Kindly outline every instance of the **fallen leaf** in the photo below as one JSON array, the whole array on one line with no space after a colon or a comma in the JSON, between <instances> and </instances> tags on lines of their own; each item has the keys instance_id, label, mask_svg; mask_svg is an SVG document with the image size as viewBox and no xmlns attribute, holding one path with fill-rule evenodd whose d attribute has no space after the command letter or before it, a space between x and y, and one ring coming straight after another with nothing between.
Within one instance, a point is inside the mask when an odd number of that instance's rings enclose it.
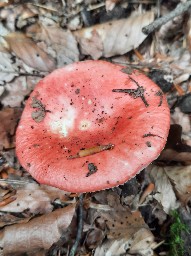
<instances>
[{"instance_id":1,"label":"fallen leaf","mask_svg":"<svg viewBox=\"0 0 191 256\"><path fill-rule=\"evenodd\" d=\"M191 193L191 165L187 166L168 166L164 167L165 171L168 176L170 180L172 180L175 186L175 188L179 195L182 195L187 193Z\"/></svg>"},{"instance_id":2,"label":"fallen leaf","mask_svg":"<svg viewBox=\"0 0 191 256\"><path fill-rule=\"evenodd\" d=\"M158 167L156 166L151 170L151 174L152 178L155 174L157 181L157 183L163 184L163 188L158 186L158 190L155 192L161 193L157 195L157 193L154 196L155 199L163 205L164 209L167 213L171 210L176 209L179 203L175 201L174 195L177 195L176 196L183 205L186 206L191 199L191 165L187 165L189 166L172 166ZM163 177L163 179L158 180L159 176L158 173L162 173ZM167 184L167 179L168 181L168 191L165 184ZM168 210L165 210L167 207L168 204ZM173 193L172 191L173 188Z\"/></svg>"},{"instance_id":3,"label":"fallen leaf","mask_svg":"<svg viewBox=\"0 0 191 256\"><path fill-rule=\"evenodd\" d=\"M128 207L124 206L121 205L119 195L115 192L110 191L107 198L108 202L109 210L104 210L104 208L97 211L96 215L99 216L98 222L102 222L104 221L107 228L107 237L110 239L117 238L117 239L126 237L124 238L128 239L140 229L142 228L146 228L147 226L144 221L142 217L140 212L138 211L131 212Z\"/></svg>"},{"instance_id":4,"label":"fallen leaf","mask_svg":"<svg viewBox=\"0 0 191 256\"><path fill-rule=\"evenodd\" d=\"M154 241L154 237L153 235L148 229L142 228L134 234L131 238L127 239L127 238L111 240L107 241L100 246L96 248L94 256L98 256L102 255L109 256L132 255L149 256L153 255L153 249L155 245Z\"/></svg>"},{"instance_id":5,"label":"fallen leaf","mask_svg":"<svg viewBox=\"0 0 191 256\"><path fill-rule=\"evenodd\" d=\"M106 225L108 229L107 237L111 239L112 238L121 238L126 237L124 238L129 238L134 234L141 228L146 227L146 225L139 211L132 212L128 212L128 210L124 208L123 210L121 209L115 209L104 213L103 211L101 214L101 218L102 218L106 221Z\"/></svg>"},{"instance_id":6,"label":"fallen leaf","mask_svg":"<svg viewBox=\"0 0 191 256\"><path fill-rule=\"evenodd\" d=\"M18 75L18 70L17 68L13 63L11 54L2 52L0 52L0 85L2 85L6 83L4 82L9 82L13 80L14 77Z\"/></svg>"},{"instance_id":7,"label":"fallen leaf","mask_svg":"<svg viewBox=\"0 0 191 256\"><path fill-rule=\"evenodd\" d=\"M130 250L129 250L127 255L132 255L132 254L136 255L145 256L153 255L153 248L154 248L156 244L154 241L154 237L150 230L146 229L141 229L133 236L132 240Z\"/></svg>"},{"instance_id":8,"label":"fallen leaf","mask_svg":"<svg viewBox=\"0 0 191 256\"><path fill-rule=\"evenodd\" d=\"M165 167L162 167L151 165L146 168L146 169L149 173L151 179L155 185L155 187L153 196L163 207L164 210L168 215L170 211L175 209L178 208L179 204L177 201L175 193L173 189L173 187L169 178L167 174L166 175Z\"/></svg>"},{"instance_id":9,"label":"fallen leaf","mask_svg":"<svg viewBox=\"0 0 191 256\"><path fill-rule=\"evenodd\" d=\"M5 148L7 149L11 147L14 147L13 137L18 120L21 114L21 109L15 108L9 108L7 107L0 111L0 149Z\"/></svg>"},{"instance_id":10,"label":"fallen leaf","mask_svg":"<svg viewBox=\"0 0 191 256\"><path fill-rule=\"evenodd\" d=\"M104 232L101 230L97 228L91 228L91 229L87 234L85 242L86 246L90 249L94 249L98 246L100 245L103 240L105 236Z\"/></svg>"},{"instance_id":11,"label":"fallen leaf","mask_svg":"<svg viewBox=\"0 0 191 256\"><path fill-rule=\"evenodd\" d=\"M18 217L13 214L7 213L3 214L5 213L1 213L0 218L0 228L1 228L5 226L21 223L27 223L31 218L32 217L26 218L22 218Z\"/></svg>"},{"instance_id":12,"label":"fallen leaf","mask_svg":"<svg viewBox=\"0 0 191 256\"><path fill-rule=\"evenodd\" d=\"M34 36L37 41L42 40L56 52L57 63L57 67L61 67L68 64L78 61L79 61L79 52L76 39L75 38L73 34L68 30L64 30L57 26L49 26L41 25L40 27L36 28L36 32Z\"/></svg>"},{"instance_id":13,"label":"fallen leaf","mask_svg":"<svg viewBox=\"0 0 191 256\"><path fill-rule=\"evenodd\" d=\"M87 38L86 33L84 30L75 32L75 34L80 45L81 50L83 54L92 56L93 59L98 59L103 55L104 49L103 41L102 41L100 36L96 28L94 26L91 31L87 31L88 36ZM88 29L87 27L86 29Z\"/></svg>"},{"instance_id":14,"label":"fallen leaf","mask_svg":"<svg viewBox=\"0 0 191 256\"><path fill-rule=\"evenodd\" d=\"M4 37L9 46L11 52L12 51L13 52L29 66L35 69L40 71L49 72L55 69L55 63L52 57L51 57L45 52L37 46L37 45L34 41L24 35L24 34L17 32L13 33L10 33L6 36Z\"/></svg>"},{"instance_id":15,"label":"fallen leaf","mask_svg":"<svg viewBox=\"0 0 191 256\"><path fill-rule=\"evenodd\" d=\"M2 250L3 255L20 255L27 252L27 253L32 252L34 256L36 251L43 249L49 249L53 243L57 242L61 235L66 232L72 220L75 210L75 203L64 208L55 210L55 211L45 215L32 219L28 223L18 224L6 227L1 231L0 236L1 237L0 242L0 246Z\"/></svg>"},{"instance_id":16,"label":"fallen leaf","mask_svg":"<svg viewBox=\"0 0 191 256\"><path fill-rule=\"evenodd\" d=\"M3 207L0 207L1 212L22 212L28 209L31 213L36 214L42 214L47 213L52 211L53 207L52 202L56 199L61 199L59 200L64 201L68 200L68 197L70 193L64 191L56 188L44 185L39 185L35 183L27 183L26 185L22 187L17 189L16 195L16 200L9 204Z\"/></svg>"},{"instance_id":17,"label":"fallen leaf","mask_svg":"<svg viewBox=\"0 0 191 256\"><path fill-rule=\"evenodd\" d=\"M105 3L107 13L108 11L112 11L116 4L120 2L122 0L106 0Z\"/></svg>"},{"instance_id":18,"label":"fallen leaf","mask_svg":"<svg viewBox=\"0 0 191 256\"><path fill-rule=\"evenodd\" d=\"M35 85L40 79L39 77L32 77L20 76L17 78L13 80L15 81L6 84L4 87L5 88L5 92L2 96L1 99L1 103L5 106L16 107L20 107L25 97L26 96L31 92Z\"/></svg>"},{"instance_id":19,"label":"fallen leaf","mask_svg":"<svg viewBox=\"0 0 191 256\"><path fill-rule=\"evenodd\" d=\"M82 53L87 55L91 55L93 59L97 59L102 56L106 57L110 57L116 55L121 55L131 50L136 48L144 41L147 36L142 32L142 28L147 25L151 23L154 19L154 11L150 11L140 14L138 12L134 12L129 18L125 19L116 20L101 24L96 25L88 28L85 28L75 32L74 33L81 47Z\"/></svg>"},{"instance_id":20,"label":"fallen leaf","mask_svg":"<svg viewBox=\"0 0 191 256\"><path fill-rule=\"evenodd\" d=\"M109 256L117 256L124 255L129 248L129 240L123 239L113 239L115 240L111 240L107 241L100 246L97 247L95 251L94 256L104 256L102 255Z\"/></svg>"},{"instance_id":21,"label":"fallen leaf","mask_svg":"<svg viewBox=\"0 0 191 256\"><path fill-rule=\"evenodd\" d=\"M162 151L158 159L156 160L167 161L171 161L182 162L187 164L191 164L191 152L177 152L176 150L170 149L166 149Z\"/></svg>"},{"instance_id":22,"label":"fallen leaf","mask_svg":"<svg viewBox=\"0 0 191 256\"><path fill-rule=\"evenodd\" d=\"M41 35L41 39L44 41L56 51L57 65L57 67L61 67L68 64L78 61L79 61L79 51L77 46L77 42L75 38L72 33L68 30L64 30L58 27L49 26L42 26Z\"/></svg>"}]
</instances>

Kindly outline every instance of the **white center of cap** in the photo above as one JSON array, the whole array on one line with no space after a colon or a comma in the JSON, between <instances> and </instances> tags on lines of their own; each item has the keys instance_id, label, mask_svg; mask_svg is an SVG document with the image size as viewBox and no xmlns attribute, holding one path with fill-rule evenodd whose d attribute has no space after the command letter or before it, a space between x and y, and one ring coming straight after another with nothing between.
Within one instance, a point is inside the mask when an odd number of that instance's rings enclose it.
<instances>
[{"instance_id":1,"label":"white center of cap","mask_svg":"<svg viewBox=\"0 0 191 256\"><path fill-rule=\"evenodd\" d=\"M82 131L87 130L90 128L91 124L91 122L89 120L85 119L83 120L81 120L79 126L79 130L84 130Z\"/></svg>"},{"instance_id":2,"label":"white center of cap","mask_svg":"<svg viewBox=\"0 0 191 256\"><path fill-rule=\"evenodd\" d=\"M54 113L54 115L52 115L49 122L49 126L52 132L55 133L59 133L65 137L67 137L70 129L73 129L76 117L76 111L74 107L68 107L67 111L66 111L62 114L63 116L59 113ZM61 116L61 120L60 118Z\"/></svg>"}]
</instances>

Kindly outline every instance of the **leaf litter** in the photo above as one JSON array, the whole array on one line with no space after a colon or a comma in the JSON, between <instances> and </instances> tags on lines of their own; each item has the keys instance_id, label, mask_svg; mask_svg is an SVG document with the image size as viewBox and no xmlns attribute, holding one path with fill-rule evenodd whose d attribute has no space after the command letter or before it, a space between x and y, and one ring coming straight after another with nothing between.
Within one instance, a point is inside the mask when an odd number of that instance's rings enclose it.
<instances>
[{"instance_id":1,"label":"leaf litter","mask_svg":"<svg viewBox=\"0 0 191 256\"><path fill-rule=\"evenodd\" d=\"M75 242L77 232L78 202L78 195L37 184L19 165L14 151L15 143L15 132L25 101L37 82L54 69L79 60L104 58L111 61L126 65L128 70L135 68L144 72L149 76L153 71L157 72L157 77L163 77L167 82L156 81L167 96L169 105L171 109L171 127L169 137L165 148L157 160L133 179L137 182L129 181L123 186L112 189L84 195L83 231L76 255L157 255L168 254L169 247L163 244L167 237L161 236L161 231L169 228L169 217L172 210L187 213L183 215L190 219L191 167L191 125L189 100L185 101L191 91L189 79L191 67L190 62L190 18L186 19L183 14L164 25L151 37L142 33L142 28L152 22L160 8L162 16L168 14L174 7L172 1L162 2L160 7L156 7L152 1L148 1L146 9L140 0L139 4L131 1L127 4L122 1L106 1L73 1L47 2L43 4L37 2L33 4L20 1L5 1L1 3L0 15L2 22L0 26L0 97L1 101L0 110L0 206L0 238L1 255L20 255L24 253L31 255L54 255L69 255L70 249ZM35 107L34 111L46 112L46 107L42 103L41 107ZM159 106L162 97L158 95ZM128 193L124 192L127 187ZM125 12L125 17L121 14Z\"/></svg>"}]
</instances>

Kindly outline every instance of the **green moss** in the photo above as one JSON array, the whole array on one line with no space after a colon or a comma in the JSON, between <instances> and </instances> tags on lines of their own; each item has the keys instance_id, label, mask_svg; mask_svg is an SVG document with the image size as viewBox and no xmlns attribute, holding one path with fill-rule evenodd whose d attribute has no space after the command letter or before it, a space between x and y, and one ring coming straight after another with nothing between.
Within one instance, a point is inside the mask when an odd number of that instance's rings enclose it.
<instances>
[{"instance_id":1,"label":"green moss","mask_svg":"<svg viewBox=\"0 0 191 256\"><path fill-rule=\"evenodd\" d=\"M178 212L176 210L172 212L171 215L173 218L173 222L170 227L170 236L169 243L168 243L170 248L169 252L169 256L184 256L184 242L182 238L182 232L188 232L188 230L186 226L182 221Z\"/></svg>"}]
</instances>

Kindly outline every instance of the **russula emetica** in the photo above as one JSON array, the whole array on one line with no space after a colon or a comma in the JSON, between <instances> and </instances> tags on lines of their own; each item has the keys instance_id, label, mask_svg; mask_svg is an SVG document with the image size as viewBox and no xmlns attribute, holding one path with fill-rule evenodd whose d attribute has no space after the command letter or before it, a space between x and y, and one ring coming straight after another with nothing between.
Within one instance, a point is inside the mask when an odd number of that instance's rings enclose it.
<instances>
[{"instance_id":1,"label":"russula emetica","mask_svg":"<svg viewBox=\"0 0 191 256\"><path fill-rule=\"evenodd\" d=\"M28 99L17 129L16 138L16 152L21 164L38 182L56 187L71 192L87 192L105 189L125 183L158 157L166 142L169 129L170 119L169 109L165 97L159 87L143 74L136 70L131 71L122 66L103 61L84 61L66 66L53 72L38 83Z\"/></svg>"}]
</instances>

